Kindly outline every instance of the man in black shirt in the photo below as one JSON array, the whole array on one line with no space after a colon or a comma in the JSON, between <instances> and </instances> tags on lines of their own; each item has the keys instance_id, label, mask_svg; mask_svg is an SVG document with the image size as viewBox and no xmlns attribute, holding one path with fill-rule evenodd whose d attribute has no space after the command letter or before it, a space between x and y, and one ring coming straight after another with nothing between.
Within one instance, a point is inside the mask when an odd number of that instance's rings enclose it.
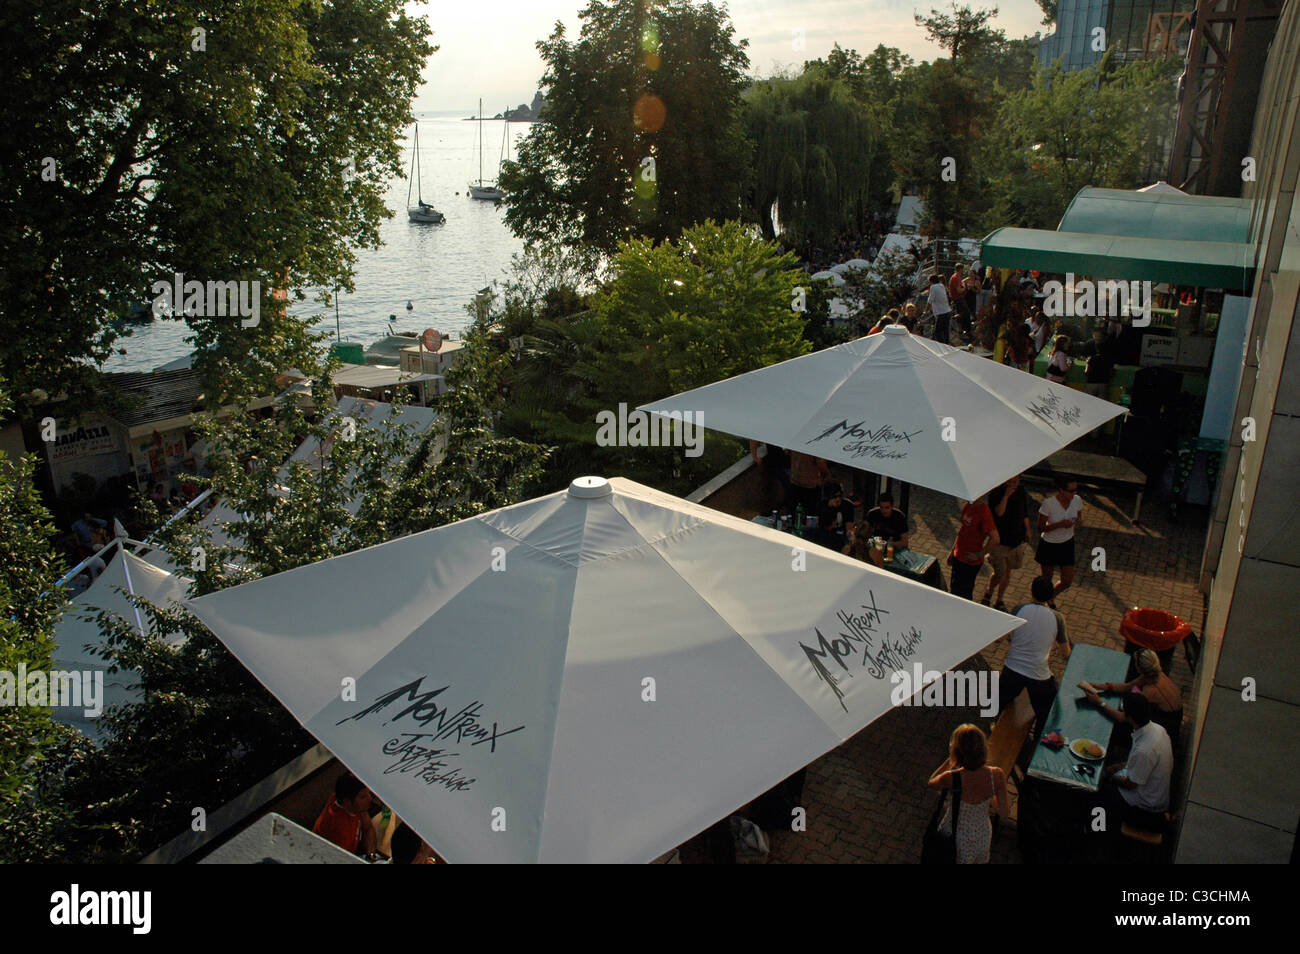
<instances>
[{"instance_id":1,"label":"man in black shirt","mask_svg":"<svg viewBox=\"0 0 1300 954\"><path fill-rule=\"evenodd\" d=\"M846 529L852 524L854 517L854 506L852 502L845 500L841 486L835 482L828 482L825 487L825 494L818 513L819 523L816 536L822 545L838 550L842 549L846 540Z\"/></svg>"},{"instance_id":2,"label":"man in black shirt","mask_svg":"<svg viewBox=\"0 0 1300 954\"><path fill-rule=\"evenodd\" d=\"M1114 372L1115 362L1113 345L1107 338L1104 328L1098 327L1093 332L1092 340L1084 345L1080 351L1080 356L1086 360L1085 371L1085 392L1107 400L1107 392Z\"/></svg>"},{"instance_id":3,"label":"man in black shirt","mask_svg":"<svg viewBox=\"0 0 1300 954\"><path fill-rule=\"evenodd\" d=\"M907 549L909 536L906 514L894 508L892 494L884 493L878 499L878 506L867 513L864 521L872 536L878 536L889 542L893 542L896 549ZM883 566L884 554L871 548L868 552L869 558L879 566Z\"/></svg>"},{"instance_id":4,"label":"man in black shirt","mask_svg":"<svg viewBox=\"0 0 1300 954\"><path fill-rule=\"evenodd\" d=\"M1023 545L1030 539L1029 500L1025 491L1020 485L1020 478L1018 474L989 494L988 500L1000 542L992 547L988 559L994 571L981 603L989 605L996 587L996 609L1006 611L1004 596L1010 581L1011 572L1021 567L1023 559Z\"/></svg>"}]
</instances>

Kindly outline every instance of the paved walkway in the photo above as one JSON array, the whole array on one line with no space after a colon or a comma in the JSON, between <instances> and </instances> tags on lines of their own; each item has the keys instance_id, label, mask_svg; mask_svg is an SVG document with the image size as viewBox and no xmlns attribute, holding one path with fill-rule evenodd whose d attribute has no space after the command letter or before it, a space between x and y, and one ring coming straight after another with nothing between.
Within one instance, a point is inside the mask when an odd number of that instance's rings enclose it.
<instances>
[{"instance_id":1,"label":"paved walkway","mask_svg":"<svg viewBox=\"0 0 1300 954\"><path fill-rule=\"evenodd\" d=\"M945 760L950 731L965 721L988 726L977 711L912 707L892 710L845 743L809 766L803 799L807 814L807 832L770 832L770 862L811 863L911 863L919 860L922 836L938 797L925 786L932 771ZM1163 499L1153 496L1145 503L1140 527L1130 524L1131 496L1084 490L1083 521L1076 543L1079 567L1074 586L1057 600L1073 641L1123 650L1118 628L1124 612L1135 605L1165 609L1187 620L1198 634L1203 626L1202 596L1196 585L1205 530L1205 510L1184 507L1178 522L1169 522ZM942 557L949 550L956 535L960 510L954 498L916 487L911 494L912 548ZM1007 595L1008 607L1027 600L1029 583L1038 571L1026 552L1026 566L1015 573ZM994 840L993 862L1019 862L1013 823L1008 823ZM1000 669L1006 653L1005 640L998 640L961 667ZM1181 654L1177 652L1171 676L1183 689L1186 709L1191 709L1191 675ZM687 863L708 860L702 837L682 846L681 857ZM1090 553L1098 545L1106 550L1106 572L1092 573ZM1025 483L1035 508L1051 490L1046 485ZM982 595L991 571L985 565L975 589L977 598ZM1059 682L1064 665L1053 656L1053 672Z\"/></svg>"}]
</instances>

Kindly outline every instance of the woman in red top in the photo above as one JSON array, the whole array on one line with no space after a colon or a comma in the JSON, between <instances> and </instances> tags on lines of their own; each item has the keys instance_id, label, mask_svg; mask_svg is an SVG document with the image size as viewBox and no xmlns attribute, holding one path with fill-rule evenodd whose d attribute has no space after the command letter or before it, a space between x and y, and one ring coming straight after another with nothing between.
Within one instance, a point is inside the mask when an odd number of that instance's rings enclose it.
<instances>
[{"instance_id":1,"label":"woman in red top","mask_svg":"<svg viewBox=\"0 0 1300 954\"><path fill-rule=\"evenodd\" d=\"M950 592L972 601L975 583L989 549L1000 542L992 512L987 503L985 495L963 506L959 531L948 561L951 571L951 583Z\"/></svg>"}]
</instances>

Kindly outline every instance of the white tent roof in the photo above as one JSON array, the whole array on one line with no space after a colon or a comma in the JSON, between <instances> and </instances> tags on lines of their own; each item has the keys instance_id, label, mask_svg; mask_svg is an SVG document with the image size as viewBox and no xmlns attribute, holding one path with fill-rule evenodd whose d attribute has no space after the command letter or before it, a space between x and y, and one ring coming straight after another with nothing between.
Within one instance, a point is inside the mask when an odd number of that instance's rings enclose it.
<instances>
[{"instance_id":1,"label":"white tent roof","mask_svg":"<svg viewBox=\"0 0 1300 954\"><path fill-rule=\"evenodd\" d=\"M1184 191L1177 188L1162 180L1135 191L1143 193L1169 194L1188 195Z\"/></svg>"},{"instance_id":2,"label":"white tent roof","mask_svg":"<svg viewBox=\"0 0 1300 954\"><path fill-rule=\"evenodd\" d=\"M199 861L198 864L367 864L363 860L283 816L273 812L263 816Z\"/></svg>"},{"instance_id":3,"label":"white tent roof","mask_svg":"<svg viewBox=\"0 0 1300 954\"><path fill-rule=\"evenodd\" d=\"M359 426L364 422L373 428L380 428L388 418L394 406L389 403L354 397L343 397L330 414L332 419L353 418ZM238 541L231 538L225 528L229 525L243 522L245 518L224 502L220 502L200 520L202 525L211 528L213 545L238 547ZM404 405L395 420L420 435L431 428L438 414L433 409L412 405ZM280 471L281 481L287 481L289 464L300 462L317 467L321 460L321 442L310 436L296 448ZM357 496L344 506L354 516L360 508L362 500Z\"/></svg>"},{"instance_id":4,"label":"white tent roof","mask_svg":"<svg viewBox=\"0 0 1300 954\"><path fill-rule=\"evenodd\" d=\"M101 671L105 673L103 706L143 700L138 674L131 672L107 673L108 661L92 654L86 644L102 644L101 630L93 615L101 609L117 614L144 632L151 632L148 615L137 611L122 591L144 597L159 607L184 599L191 581L164 571L125 551L120 551L90 587L69 603L55 629L54 669L65 671ZM92 737L98 737L95 719L86 717L82 709L59 707L52 710L56 719L76 727Z\"/></svg>"},{"instance_id":5,"label":"white tent roof","mask_svg":"<svg viewBox=\"0 0 1300 954\"><path fill-rule=\"evenodd\" d=\"M455 862L647 862L686 840L851 736L891 708L894 669L949 670L1021 621L811 544L798 558L801 540L622 479L582 478L562 492L211 594L187 605L315 736L448 860ZM355 699L339 690L355 677Z\"/></svg>"},{"instance_id":6,"label":"white tent roof","mask_svg":"<svg viewBox=\"0 0 1300 954\"><path fill-rule=\"evenodd\" d=\"M685 410L708 428L811 454L849 466L929 487L963 499L975 498L1125 411L1120 406L961 350L909 334L903 327L893 326L879 333L641 406L654 414Z\"/></svg>"},{"instance_id":7,"label":"white tent roof","mask_svg":"<svg viewBox=\"0 0 1300 954\"><path fill-rule=\"evenodd\" d=\"M823 270L811 275L810 278L814 280L830 280L836 288L847 284L845 279L836 272L828 270Z\"/></svg>"},{"instance_id":8,"label":"white tent roof","mask_svg":"<svg viewBox=\"0 0 1300 954\"><path fill-rule=\"evenodd\" d=\"M895 224L896 229L901 228L915 230L919 228L923 213L923 205L919 197L912 195L902 197L896 217Z\"/></svg>"}]
</instances>

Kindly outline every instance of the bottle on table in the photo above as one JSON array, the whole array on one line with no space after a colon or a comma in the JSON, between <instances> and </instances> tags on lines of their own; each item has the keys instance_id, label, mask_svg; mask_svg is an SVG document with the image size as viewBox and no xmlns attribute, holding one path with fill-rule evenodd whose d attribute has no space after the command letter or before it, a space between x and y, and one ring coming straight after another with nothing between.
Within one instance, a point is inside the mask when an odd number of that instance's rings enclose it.
<instances>
[{"instance_id":1,"label":"bottle on table","mask_svg":"<svg viewBox=\"0 0 1300 954\"><path fill-rule=\"evenodd\" d=\"M894 546L891 540L886 546L885 557L886 561L892 561L894 557Z\"/></svg>"},{"instance_id":2,"label":"bottle on table","mask_svg":"<svg viewBox=\"0 0 1300 954\"><path fill-rule=\"evenodd\" d=\"M804 511L801 503L798 503L796 510L794 531L795 535L802 537L804 529Z\"/></svg>"}]
</instances>

